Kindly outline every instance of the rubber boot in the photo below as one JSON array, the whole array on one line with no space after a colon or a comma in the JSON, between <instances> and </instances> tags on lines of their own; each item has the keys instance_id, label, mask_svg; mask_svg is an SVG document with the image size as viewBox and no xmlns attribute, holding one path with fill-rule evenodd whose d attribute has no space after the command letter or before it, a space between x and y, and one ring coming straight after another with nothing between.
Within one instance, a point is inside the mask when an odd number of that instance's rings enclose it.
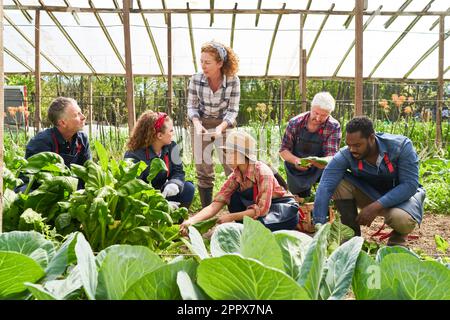
<instances>
[{"instance_id":1,"label":"rubber boot","mask_svg":"<svg viewBox=\"0 0 450 320\"><path fill-rule=\"evenodd\" d=\"M401 234L394 230L389 238L388 243L387 241L387 246L405 246L406 242L406 239L407 235L405 235Z\"/></svg>"},{"instance_id":2,"label":"rubber boot","mask_svg":"<svg viewBox=\"0 0 450 320\"><path fill-rule=\"evenodd\" d=\"M349 227L355 232L355 236L361 236L361 232L360 225L357 224L356 219L358 212L355 200L353 199L347 199L345 200L334 200L335 206L341 215L341 222L345 225Z\"/></svg>"},{"instance_id":3,"label":"rubber boot","mask_svg":"<svg viewBox=\"0 0 450 320\"><path fill-rule=\"evenodd\" d=\"M202 206L202 208L204 208L211 204L212 200L213 189L212 187L208 188L200 188L199 186L199 193Z\"/></svg>"}]
</instances>

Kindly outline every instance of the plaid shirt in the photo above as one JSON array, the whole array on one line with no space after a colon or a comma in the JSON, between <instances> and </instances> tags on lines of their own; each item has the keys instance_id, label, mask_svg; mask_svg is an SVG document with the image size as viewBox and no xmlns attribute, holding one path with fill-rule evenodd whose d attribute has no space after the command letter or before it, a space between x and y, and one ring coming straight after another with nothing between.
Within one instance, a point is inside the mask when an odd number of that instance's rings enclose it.
<instances>
[{"instance_id":1,"label":"plaid shirt","mask_svg":"<svg viewBox=\"0 0 450 320\"><path fill-rule=\"evenodd\" d=\"M218 194L215 196L214 201L229 204L232 194L237 190L243 191L253 187L254 183L257 183L258 193L256 199L256 203L248 207L248 209L255 209L256 213L255 218L266 215L269 211L273 199L278 198L292 196L292 194L281 186L279 184L270 168L263 162L258 161L255 163L249 165L246 172L243 176L237 167L228 178Z\"/></svg>"},{"instance_id":2,"label":"plaid shirt","mask_svg":"<svg viewBox=\"0 0 450 320\"><path fill-rule=\"evenodd\" d=\"M187 107L188 111L188 116L191 121L194 118L215 118L222 119L227 122L229 126L233 126L235 124L239 109L240 93L240 81L238 77L228 78L224 75L221 87L214 93L212 92L207 79L202 72L192 75L189 85L189 90Z\"/></svg>"},{"instance_id":3,"label":"plaid shirt","mask_svg":"<svg viewBox=\"0 0 450 320\"><path fill-rule=\"evenodd\" d=\"M330 115L324 124L319 127L319 131L322 130L322 136L323 138L322 147L323 157L333 156L339 151L341 138L342 137L341 128L339 122ZM289 122L282 140L282 143L279 152L286 150L293 151L293 147L295 138L300 132L301 129L306 126L310 115L310 111L297 116L291 119Z\"/></svg>"}]
</instances>

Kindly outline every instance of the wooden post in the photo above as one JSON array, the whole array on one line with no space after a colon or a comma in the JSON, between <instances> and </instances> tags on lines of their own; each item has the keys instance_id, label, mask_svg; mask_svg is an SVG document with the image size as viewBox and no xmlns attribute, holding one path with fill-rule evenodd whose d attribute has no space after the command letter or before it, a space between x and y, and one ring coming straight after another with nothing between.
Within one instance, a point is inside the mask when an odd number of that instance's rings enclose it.
<instances>
[{"instance_id":1,"label":"wooden post","mask_svg":"<svg viewBox=\"0 0 450 320\"><path fill-rule=\"evenodd\" d=\"M0 0L0 110L1 114L0 123L0 234L2 233L3 227L3 162L3 149L4 141L3 137L4 129L4 74L3 49L3 29L4 31L3 22L3 0Z\"/></svg>"},{"instance_id":2,"label":"wooden post","mask_svg":"<svg viewBox=\"0 0 450 320\"><path fill-rule=\"evenodd\" d=\"M167 104L168 110L167 110L169 115L172 116L173 100L172 95L173 87L172 66L172 38L171 19L171 15L169 12L167 15L167 42L168 58L167 56L168 62L167 60L168 66L168 81Z\"/></svg>"},{"instance_id":3,"label":"wooden post","mask_svg":"<svg viewBox=\"0 0 450 320\"><path fill-rule=\"evenodd\" d=\"M302 86L301 84L302 92L301 90L302 101L302 105L301 109L303 113L307 111L307 90L306 86L307 70L307 54L306 49L303 49L302 52L302 60L301 58L302 64L302 73L301 78Z\"/></svg>"},{"instance_id":4,"label":"wooden post","mask_svg":"<svg viewBox=\"0 0 450 320\"><path fill-rule=\"evenodd\" d=\"M280 125L282 122L284 111L284 81L282 78L280 81L280 115L279 121Z\"/></svg>"},{"instance_id":5,"label":"wooden post","mask_svg":"<svg viewBox=\"0 0 450 320\"><path fill-rule=\"evenodd\" d=\"M355 65L355 106L354 115L358 116L363 114L363 20L364 0L355 0Z\"/></svg>"},{"instance_id":6,"label":"wooden post","mask_svg":"<svg viewBox=\"0 0 450 320\"><path fill-rule=\"evenodd\" d=\"M444 36L445 16L441 15L439 18L439 42L438 65L438 85L436 117L436 139L435 143L439 149L442 145L442 125L441 123L443 102L444 100L444 89L443 91L444 83L443 77L444 73Z\"/></svg>"},{"instance_id":7,"label":"wooden post","mask_svg":"<svg viewBox=\"0 0 450 320\"><path fill-rule=\"evenodd\" d=\"M36 10L35 13L35 111L34 120L35 132L41 131L41 86L40 63L40 10Z\"/></svg>"},{"instance_id":8,"label":"wooden post","mask_svg":"<svg viewBox=\"0 0 450 320\"><path fill-rule=\"evenodd\" d=\"M92 76L89 76L89 100L88 104L89 120L89 138L92 139L93 139L92 132L93 114L93 87Z\"/></svg>"},{"instance_id":9,"label":"wooden post","mask_svg":"<svg viewBox=\"0 0 450 320\"><path fill-rule=\"evenodd\" d=\"M130 0L123 0L123 11L124 29L125 51L126 78L126 101L128 112L128 119L129 133L131 133L134 127L136 121L136 117L134 99L134 83L132 67L131 45L130 32Z\"/></svg>"},{"instance_id":10,"label":"wooden post","mask_svg":"<svg viewBox=\"0 0 450 320\"><path fill-rule=\"evenodd\" d=\"M306 97L304 94L304 86L306 82L305 82L303 78L304 72L304 66L305 66L304 62L303 51L304 51L303 46L303 27L305 16L302 14L300 14L299 39L299 94L300 98L301 112L306 112Z\"/></svg>"}]
</instances>

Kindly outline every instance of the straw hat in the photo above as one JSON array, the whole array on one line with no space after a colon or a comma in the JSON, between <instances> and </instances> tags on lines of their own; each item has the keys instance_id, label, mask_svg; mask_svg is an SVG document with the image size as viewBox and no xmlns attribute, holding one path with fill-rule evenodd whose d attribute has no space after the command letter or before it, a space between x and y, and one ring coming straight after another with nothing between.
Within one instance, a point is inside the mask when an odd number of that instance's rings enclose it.
<instances>
[{"instance_id":1,"label":"straw hat","mask_svg":"<svg viewBox=\"0 0 450 320\"><path fill-rule=\"evenodd\" d=\"M257 154L257 145L256 141L252 136L245 132L236 130L230 133L227 137L225 145L218 148L229 150L234 150L239 152L245 156L252 161L257 161L256 152Z\"/></svg>"}]
</instances>

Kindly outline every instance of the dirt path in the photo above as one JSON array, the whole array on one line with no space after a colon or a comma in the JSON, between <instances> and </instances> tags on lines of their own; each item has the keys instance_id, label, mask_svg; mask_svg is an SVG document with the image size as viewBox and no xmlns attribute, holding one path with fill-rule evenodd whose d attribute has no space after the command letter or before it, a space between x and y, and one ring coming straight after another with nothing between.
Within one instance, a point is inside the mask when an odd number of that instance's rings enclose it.
<instances>
[{"instance_id":1,"label":"dirt path","mask_svg":"<svg viewBox=\"0 0 450 320\"><path fill-rule=\"evenodd\" d=\"M407 246L412 249L417 249L428 255L433 256L437 255L436 247L434 237L437 233L448 242L450 242L450 215L441 215L426 213L421 226L416 228L410 235L418 236L418 239L412 239L407 241ZM362 227L362 233L365 239L369 241L374 241L386 244L387 240L380 240L369 237L370 235L376 232L380 228L383 223L383 218L378 217L371 226L370 228L366 227ZM389 232L393 229L387 227L383 231Z\"/></svg>"}]
</instances>

